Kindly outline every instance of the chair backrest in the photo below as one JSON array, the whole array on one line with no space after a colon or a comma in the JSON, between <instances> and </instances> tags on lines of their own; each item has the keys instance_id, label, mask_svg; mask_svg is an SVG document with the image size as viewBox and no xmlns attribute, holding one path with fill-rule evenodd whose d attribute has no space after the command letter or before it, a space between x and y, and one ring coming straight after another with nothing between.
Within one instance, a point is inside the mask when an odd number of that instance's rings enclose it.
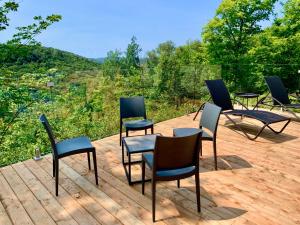
<instances>
[{"instance_id":1,"label":"chair backrest","mask_svg":"<svg viewBox=\"0 0 300 225\"><path fill-rule=\"evenodd\" d=\"M156 140L154 155L153 171L165 170L182 168L190 166L197 166L199 162L199 144L200 138L202 133L198 133L190 136L180 137L170 137L158 136Z\"/></svg>"},{"instance_id":2,"label":"chair backrest","mask_svg":"<svg viewBox=\"0 0 300 225\"><path fill-rule=\"evenodd\" d=\"M224 110L233 110L233 106L231 100L230 95L223 81L224 80L218 79L216 80L205 80L205 82L213 100L214 104L222 108L222 112Z\"/></svg>"},{"instance_id":3,"label":"chair backrest","mask_svg":"<svg viewBox=\"0 0 300 225\"><path fill-rule=\"evenodd\" d=\"M53 155L56 156L57 156L57 151L56 146L55 137L52 131L52 129L45 115L43 113L39 118L39 119L43 125L47 133L51 144L52 150Z\"/></svg>"},{"instance_id":4,"label":"chair backrest","mask_svg":"<svg viewBox=\"0 0 300 225\"><path fill-rule=\"evenodd\" d=\"M265 77L265 80L267 84L269 90L273 98L277 99L277 100L283 104L289 104L291 103L289 98L288 95L287 89L285 87L280 77L276 76L268 76L270 77ZM279 105L279 103L277 101L273 100L273 104L275 105Z\"/></svg>"},{"instance_id":5,"label":"chair backrest","mask_svg":"<svg viewBox=\"0 0 300 225\"><path fill-rule=\"evenodd\" d=\"M144 117L146 120L146 111L145 106L144 97L121 97L120 100L120 119L138 117Z\"/></svg>"},{"instance_id":6,"label":"chair backrest","mask_svg":"<svg viewBox=\"0 0 300 225\"><path fill-rule=\"evenodd\" d=\"M215 105L210 103L206 103L203 110L199 124L200 128L205 128L212 132L212 133L214 136L216 135L218 123L222 109L219 107Z\"/></svg>"}]
</instances>

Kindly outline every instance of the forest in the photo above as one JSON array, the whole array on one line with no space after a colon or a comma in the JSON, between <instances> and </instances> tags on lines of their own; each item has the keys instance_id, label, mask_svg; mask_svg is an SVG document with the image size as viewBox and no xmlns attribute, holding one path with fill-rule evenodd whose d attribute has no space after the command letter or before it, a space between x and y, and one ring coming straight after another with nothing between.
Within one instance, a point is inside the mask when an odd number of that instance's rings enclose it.
<instances>
[{"instance_id":1,"label":"forest","mask_svg":"<svg viewBox=\"0 0 300 225\"><path fill-rule=\"evenodd\" d=\"M141 59L141 47L134 35L124 52L117 50L109 51L102 64L68 52L52 48L46 48L36 41L36 37L54 23L58 23L64 16L55 14L44 17L35 16L31 25L16 28L16 32L10 40L0 44L0 167L33 157L34 152L37 147L45 154L51 152L50 145L45 132L37 119L40 114L45 113L51 122L57 139L86 135L95 140L118 133L119 125L119 97L142 95L146 98L148 117L158 122L196 111L201 103L208 100L208 94L204 84L205 79L223 78L231 92L250 91L264 95L267 91L263 77L274 75L280 76L290 92L299 92L300 78L300 0L287 0L283 2L282 12L279 16L275 14L275 5L279 0L223 0L216 11L215 15L199 33L199 40L188 41L185 45L177 46L170 40L160 44ZM18 12L19 2L11 0L0 2L0 33L10 26L10 12ZM269 26L262 26L264 21L272 21Z\"/></svg>"}]
</instances>

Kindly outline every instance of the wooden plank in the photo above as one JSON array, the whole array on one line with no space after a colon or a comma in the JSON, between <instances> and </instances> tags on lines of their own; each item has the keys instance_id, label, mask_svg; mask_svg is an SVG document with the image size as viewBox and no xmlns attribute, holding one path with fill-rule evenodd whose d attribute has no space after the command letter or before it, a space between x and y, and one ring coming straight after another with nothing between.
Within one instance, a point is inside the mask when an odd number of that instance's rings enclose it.
<instances>
[{"instance_id":1,"label":"wooden plank","mask_svg":"<svg viewBox=\"0 0 300 225\"><path fill-rule=\"evenodd\" d=\"M58 202L54 196L49 193L46 189L30 171L23 164L19 163L18 164L14 164L13 167L25 183L31 190L37 199L38 199L45 209L56 223L62 225L73 225L78 224L68 213Z\"/></svg>"},{"instance_id":2,"label":"wooden plank","mask_svg":"<svg viewBox=\"0 0 300 225\"><path fill-rule=\"evenodd\" d=\"M12 225L12 224L11 220L10 220L8 215L7 215L6 211L3 206L0 200L0 224L7 225Z\"/></svg>"},{"instance_id":3,"label":"wooden plank","mask_svg":"<svg viewBox=\"0 0 300 225\"><path fill-rule=\"evenodd\" d=\"M139 206L125 195L121 193L114 187L110 185L102 179L101 178L101 183L99 184L99 188L111 198L119 204L124 208L130 213L146 224L152 224L151 215L151 213L150 213ZM83 176L87 176L88 174L89 181L93 182L94 180L94 176L93 171L88 171L87 168L84 168L79 164L78 163L75 165L67 163L70 167ZM69 180L70 181L68 187L75 193L80 193L80 198L78 199L84 198L87 194L69 179L62 173L61 177L65 180ZM48 160L43 160L43 162L38 163L43 164L42 167L50 172L51 162L47 161ZM161 222L157 222L158 225L162 225L166 223ZM94 200L92 198L88 201ZM100 206L99 204L96 205ZM62 182L65 183L67 182Z\"/></svg>"},{"instance_id":4,"label":"wooden plank","mask_svg":"<svg viewBox=\"0 0 300 225\"><path fill-rule=\"evenodd\" d=\"M121 186L117 182L113 181L114 177L110 177L110 182L107 182L105 175L103 176L101 169L99 173L100 174L101 180L100 186L103 191L122 206L128 210L132 214L142 221L147 224L152 224L152 218L151 207L151 202L147 200L147 207L144 206L144 198L140 193L129 191L131 192L127 192L125 187L129 185L126 184ZM84 164L82 165L76 161L69 158L64 159L67 164L83 176L92 182L94 179L93 174L85 172L87 169ZM158 214L159 216L166 211L168 212L168 215L173 217L178 215L177 213L171 214L174 210L170 210L162 209L158 206ZM172 218L172 224L178 224L177 220ZM170 221L166 221L162 222L160 221L156 224L164 224L164 222L168 223ZM137 196L133 199L129 197L132 195ZM135 198L139 200L138 202L134 201Z\"/></svg>"},{"instance_id":5,"label":"wooden plank","mask_svg":"<svg viewBox=\"0 0 300 225\"><path fill-rule=\"evenodd\" d=\"M27 213L9 185L2 174L1 172L0 174L0 196L1 202L3 206L11 220L13 224L18 225L32 225L34 224L31 220Z\"/></svg>"},{"instance_id":6,"label":"wooden plank","mask_svg":"<svg viewBox=\"0 0 300 225\"><path fill-rule=\"evenodd\" d=\"M227 219L228 215L222 215L225 214L231 214L231 212L227 212L225 209L221 215L220 212L218 212L220 215L217 215L204 205L202 205L202 212L201 216L205 219L206 218L212 218L212 217L221 219L223 217L222 216ZM123 167L118 163L120 165L114 165L113 170L109 171L123 181L127 186L127 181L125 177L126 176L118 176L123 173ZM196 203L191 203L193 204L187 204L188 207L182 207L182 209L188 209L192 214L199 217L199 216L196 209ZM100 155L116 162L120 162L120 156L116 158L116 155L120 155L116 152L116 154L110 154L107 156L102 154ZM163 194L160 195L160 191L162 194L166 186L162 185L162 189L157 188L158 197L163 196ZM133 167L132 171L134 176L136 173L139 177L140 175L140 170L138 167L138 171L134 169L137 167ZM176 203L177 201L179 196L178 195L174 195L175 199L173 199ZM114 152L114 149L110 148L109 149L109 153ZM102 148L108 146L105 144L101 144ZM166 200L170 198L170 196L165 196ZM113 146L113 143L109 145ZM183 213L187 211L183 210ZM84 157L82 156L76 156L79 157ZM81 160L78 161L81 162Z\"/></svg>"},{"instance_id":7,"label":"wooden plank","mask_svg":"<svg viewBox=\"0 0 300 225\"><path fill-rule=\"evenodd\" d=\"M196 224L197 222L201 222L201 224L219 224L215 221L208 221L201 217L203 216L201 215L209 213L204 210L203 214L199 215L190 213L190 212L174 204L166 198L159 199L161 198L158 194L158 198L157 202L163 203L163 207L160 203L156 205L157 209L157 214L158 218L164 218L165 223L176 224L180 224L188 222L189 223ZM128 196L132 199L138 203L143 207L151 212L152 211L151 206L151 197L141 195L141 190L135 191L128 184L126 178L122 175L123 182L122 182L114 176L101 169L101 167L97 167L101 178L115 187L124 194ZM86 166L81 159L71 162L72 161L68 158L64 160L66 160L72 167L76 168L76 165L80 164L84 167ZM119 174L123 174L123 168L119 168ZM180 215L173 209L177 209L182 215L181 217L177 217ZM94 178L86 176L87 178L92 180ZM82 157L83 156L79 155L75 157ZM169 218L172 218L170 222ZM215 219L216 215L213 216ZM72 157L70 158L76 158Z\"/></svg>"},{"instance_id":8,"label":"wooden plank","mask_svg":"<svg viewBox=\"0 0 300 225\"><path fill-rule=\"evenodd\" d=\"M77 223L82 224L96 225L100 224L100 223L96 221L92 215L90 214L76 201L62 188L60 186L59 192L59 196L56 197L57 200ZM30 171L31 169L31 171L47 189L52 195L55 195L55 183L53 178L45 173L41 167L36 163L34 161L30 160L31 161L26 161L25 164ZM62 183L62 181L60 178L60 183Z\"/></svg>"},{"instance_id":9,"label":"wooden plank","mask_svg":"<svg viewBox=\"0 0 300 225\"><path fill-rule=\"evenodd\" d=\"M140 225L144 224L139 220L135 217L131 215L128 211L124 209L118 204L109 197L95 186L95 185L85 179L62 161L60 163L60 167L64 174L70 178L79 186L84 190L89 193L92 197L108 211L113 215L119 219L123 224L128 225L133 224Z\"/></svg>"},{"instance_id":10,"label":"wooden plank","mask_svg":"<svg viewBox=\"0 0 300 225\"><path fill-rule=\"evenodd\" d=\"M47 212L38 201L34 196L32 193L17 174L12 167L6 167L1 170L1 171L4 176L12 189L20 201L32 220L35 224L54 225L55 223L51 217L49 216Z\"/></svg>"},{"instance_id":11,"label":"wooden plank","mask_svg":"<svg viewBox=\"0 0 300 225\"><path fill-rule=\"evenodd\" d=\"M80 208L83 207L86 211L82 211L79 216L89 218L92 216L101 224L105 224L110 225L115 224L117 225L121 223L110 214L85 192L79 187L71 180L65 176L61 171L59 175L60 179L60 184L61 186L59 192L59 200L62 196L69 195L73 199L66 198L71 204L69 210L76 212L78 207ZM30 161L26 163L27 167L34 172L33 172L39 179L47 188L50 192L54 191L54 183L52 177L52 165L46 160L42 160L37 162ZM61 202L62 205L69 204L62 201ZM84 222L88 225L88 220Z\"/></svg>"}]
</instances>

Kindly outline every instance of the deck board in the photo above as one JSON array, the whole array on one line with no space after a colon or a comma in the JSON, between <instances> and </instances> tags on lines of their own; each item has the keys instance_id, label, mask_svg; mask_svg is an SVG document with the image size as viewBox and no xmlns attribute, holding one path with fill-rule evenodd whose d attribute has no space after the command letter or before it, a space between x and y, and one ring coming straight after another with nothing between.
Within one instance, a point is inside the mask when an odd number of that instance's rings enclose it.
<instances>
[{"instance_id":1,"label":"deck board","mask_svg":"<svg viewBox=\"0 0 300 225\"><path fill-rule=\"evenodd\" d=\"M300 224L300 123L293 121L282 134L276 135L266 129L256 141L250 141L231 126L225 118L221 117L217 141L219 171L214 171L212 144L204 141L203 148L203 156L200 161L200 178L202 213L198 214L196 208L195 187L193 178L182 180L180 189L176 187L176 182L160 182L157 186L157 224L162 225L185 224L217 225L230 224L261 225L289 225ZM52 176L52 160L50 155L37 162L30 160L5 167L0 169L0 224L42 224L72 224L103 224L107 225L118 224L152 224L150 184L146 184L145 197L141 193L141 185L129 186L121 162L121 151L117 135L93 142L97 150L97 164L99 175L99 187L96 186L93 171L88 170L86 154L78 155L63 159L60 164L60 175L59 198L54 195L54 180ZM155 131L164 135L172 135L172 129L180 127L198 127L198 121L192 121L192 114L155 124ZM246 118L246 124L242 126L254 134L258 122ZM133 178L141 178L140 165L135 165L132 170Z\"/></svg>"}]
</instances>

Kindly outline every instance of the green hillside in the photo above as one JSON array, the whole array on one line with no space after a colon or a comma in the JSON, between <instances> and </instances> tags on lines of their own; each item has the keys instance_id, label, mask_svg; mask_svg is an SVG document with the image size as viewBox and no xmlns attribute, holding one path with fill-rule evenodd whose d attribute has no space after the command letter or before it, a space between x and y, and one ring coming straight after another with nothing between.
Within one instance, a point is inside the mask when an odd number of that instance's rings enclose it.
<instances>
[{"instance_id":1,"label":"green hillside","mask_svg":"<svg viewBox=\"0 0 300 225\"><path fill-rule=\"evenodd\" d=\"M18 45L14 45L0 44L0 61L1 69L7 69L20 72L44 72L50 69L55 68L61 71L65 72L69 72L81 70L88 70L99 69L100 67L99 63L97 63L87 58L65 51L60 50L53 48L44 47L39 45L38 46Z\"/></svg>"}]
</instances>

